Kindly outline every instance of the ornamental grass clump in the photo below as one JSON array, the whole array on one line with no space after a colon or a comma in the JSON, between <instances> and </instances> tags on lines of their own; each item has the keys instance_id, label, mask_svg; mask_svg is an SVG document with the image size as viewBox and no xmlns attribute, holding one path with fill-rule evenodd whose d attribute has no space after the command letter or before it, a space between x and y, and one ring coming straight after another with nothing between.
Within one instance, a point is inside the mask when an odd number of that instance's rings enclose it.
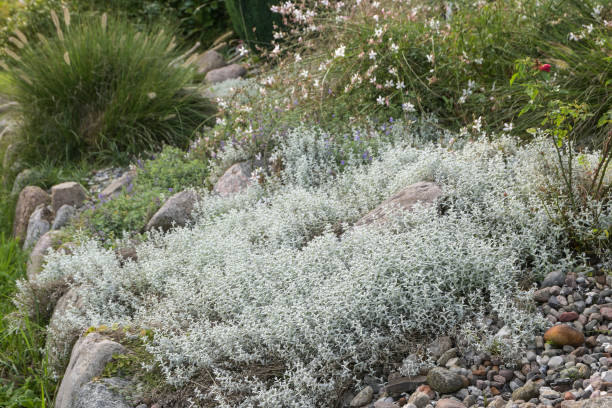
<instances>
[{"instance_id":1,"label":"ornamental grass clump","mask_svg":"<svg viewBox=\"0 0 612 408\"><path fill-rule=\"evenodd\" d=\"M193 388L193 401L223 407L308 407L335 406L346 388L358 385L365 374L378 376L407 357L416 340L461 331L476 344L495 345L495 329L486 327L473 334L468 323L481 318L483 313L496 315L512 334L499 350L510 363L546 322L536 314L521 285L540 278L552 270L567 270L581 260L564 253L568 240L562 227L550 222L547 205L541 194L543 184L559 182L550 174L555 152L545 140L522 147L506 136L496 141L457 142L452 149L431 144L415 148L399 139L382 147L369 165L351 161L336 177L322 177L337 164L320 159L321 145L309 164L297 159L296 151L304 147L303 139L317 141L322 131L301 126L285 139L279 153L288 155L288 165L279 176L285 183L254 184L247 192L226 198L205 194L199 204L194 225L161 234L154 233L137 248L138 259L121 263L114 252L93 241L86 242L71 255L51 254L43 272L31 283L35 288L67 281L78 293L83 304L62 319L66 327L80 332L91 326L128 326L152 331L146 347L152 357L150 367L158 367L172 385ZM425 179L441 184L444 195L434 207L419 207L380 226L351 227L358 219L403 187ZM28 302L28 285L21 284L21 301ZM405 368L409 371L427 362L424 354L417 363ZM312 144L302 154L310 157ZM61 333L51 333L49 338L61 338ZM51 353L70 352L68 347ZM602 213L612 214L609 205Z\"/></svg>"},{"instance_id":2,"label":"ornamental grass clump","mask_svg":"<svg viewBox=\"0 0 612 408\"><path fill-rule=\"evenodd\" d=\"M176 46L172 32L162 27L139 30L124 19L106 16L81 17L72 22L66 8L61 19L53 12L52 17L56 32L53 38L27 38L21 33L17 33L11 49L7 51L10 58L7 65L11 78L10 97L18 102L21 116L20 141L20 153L24 160L32 162L46 161L63 162L87 159L112 160L124 160L145 150L157 150L164 144L186 147L194 131L203 124L212 112L210 103L192 85L194 73L187 60L188 53L182 53Z\"/></svg>"}]
</instances>

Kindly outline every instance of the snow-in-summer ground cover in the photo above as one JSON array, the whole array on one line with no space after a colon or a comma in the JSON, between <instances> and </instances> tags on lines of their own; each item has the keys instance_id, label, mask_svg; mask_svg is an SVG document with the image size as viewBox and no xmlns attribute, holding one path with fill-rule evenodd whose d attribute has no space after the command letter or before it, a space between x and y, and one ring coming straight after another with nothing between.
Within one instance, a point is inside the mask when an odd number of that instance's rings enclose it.
<instances>
[{"instance_id":1,"label":"snow-in-summer ground cover","mask_svg":"<svg viewBox=\"0 0 612 408\"><path fill-rule=\"evenodd\" d=\"M195 225L153 236L138 248L138 261L121 264L114 253L89 240L71 255L53 254L34 285L43 287L50 282L66 281L80 293L83 307L66 318L66 325L83 330L90 326L115 325L150 329L155 334L147 346L171 384L182 386L198 373L207 372L211 381L199 397L222 406L327 406L339 398L342 388L356 384L364 373L376 374L383 365L405 359L417 339L463 330L463 338L473 338L472 346L502 345L503 356L511 361L518 349L546 324L530 312L532 306L518 285L574 262L565 252L567 242L561 228L551 221L540 188L556 183L550 173L555 154L547 142L538 141L522 147L505 137L493 142L481 140L450 148L428 143L406 143L410 136L396 126L393 139L369 165L350 164L339 176L325 166L323 133L300 127L282 143L278 151L286 158L285 183L268 183L268 187L254 186L246 193L225 199L203 193ZM436 207L415 209L385 226L349 227L361 216L401 188L423 179L440 183L445 194ZM495 342L493 334L472 324L484 313L496 313L512 332L511 339ZM318 162L289 154L298 140ZM420 365L406 360L403 371L415 370Z\"/></svg>"}]
</instances>

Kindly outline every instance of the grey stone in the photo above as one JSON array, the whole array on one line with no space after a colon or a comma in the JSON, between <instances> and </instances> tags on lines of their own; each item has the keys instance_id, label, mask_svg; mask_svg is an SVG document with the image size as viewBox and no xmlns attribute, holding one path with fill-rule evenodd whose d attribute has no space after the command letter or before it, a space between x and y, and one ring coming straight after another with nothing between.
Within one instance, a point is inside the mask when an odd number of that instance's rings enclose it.
<instances>
[{"instance_id":1,"label":"grey stone","mask_svg":"<svg viewBox=\"0 0 612 408\"><path fill-rule=\"evenodd\" d=\"M428 385L434 390L442 394L450 394L455 392L462 388L463 388L463 378L458 374L452 372L444 368L436 367L429 371L427 378Z\"/></svg>"},{"instance_id":2,"label":"grey stone","mask_svg":"<svg viewBox=\"0 0 612 408\"><path fill-rule=\"evenodd\" d=\"M432 182L418 182L403 189L393 196L386 200L359 220L355 225L357 226L383 222L391 215L399 210L406 211L410 211L418 203L424 206L431 206L442 194L442 189L436 184Z\"/></svg>"},{"instance_id":3,"label":"grey stone","mask_svg":"<svg viewBox=\"0 0 612 408\"><path fill-rule=\"evenodd\" d=\"M530 380L523 386L513 391L512 396L512 400L519 400L528 401L533 398L537 398L539 394L539 386L534 382Z\"/></svg>"},{"instance_id":4,"label":"grey stone","mask_svg":"<svg viewBox=\"0 0 612 408\"><path fill-rule=\"evenodd\" d=\"M588 399L579 401L562 401L560 407L563 408L607 408L612 407L612 396L600 396L602 397Z\"/></svg>"},{"instance_id":5,"label":"grey stone","mask_svg":"<svg viewBox=\"0 0 612 408\"><path fill-rule=\"evenodd\" d=\"M232 64L227 66L209 71L205 77L206 81L213 84L223 82L227 80L232 79L239 78L245 76L247 72L243 66L239 64Z\"/></svg>"},{"instance_id":6,"label":"grey stone","mask_svg":"<svg viewBox=\"0 0 612 408\"><path fill-rule=\"evenodd\" d=\"M548 287L557 286L562 287L565 282L565 274L561 271L553 271L555 272L550 272L544 279L542 282L541 287L544 288Z\"/></svg>"},{"instance_id":7,"label":"grey stone","mask_svg":"<svg viewBox=\"0 0 612 408\"><path fill-rule=\"evenodd\" d=\"M132 405L127 403L125 399L121 394L121 391L129 387L130 382L117 378L109 378L98 381L91 381L81 386L78 391L74 402L71 408L132 408Z\"/></svg>"},{"instance_id":8,"label":"grey stone","mask_svg":"<svg viewBox=\"0 0 612 408\"><path fill-rule=\"evenodd\" d=\"M448 350L452 348L452 341L450 337L446 336L441 336L437 338L430 344L429 343L428 350L432 357L436 360L444 353Z\"/></svg>"},{"instance_id":9,"label":"grey stone","mask_svg":"<svg viewBox=\"0 0 612 408\"><path fill-rule=\"evenodd\" d=\"M427 378L425 376L403 377L400 376L389 381L385 389L386 392L391 395L399 394L405 392L411 393L415 391L419 386L424 384L427 382Z\"/></svg>"},{"instance_id":10,"label":"grey stone","mask_svg":"<svg viewBox=\"0 0 612 408\"><path fill-rule=\"evenodd\" d=\"M26 236L30 217L36 208L40 205L46 205L50 203L51 198L45 191L38 187L34 186L26 186L20 193L16 207L13 228L13 235L16 239L23 240Z\"/></svg>"},{"instance_id":11,"label":"grey stone","mask_svg":"<svg viewBox=\"0 0 612 408\"><path fill-rule=\"evenodd\" d=\"M45 348L49 357L49 365L55 370L60 370L65 366L71 350L73 346L79 337L81 329L70 324L69 316L74 314L78 315L82 315L82 302L79 296L76 288L70 288L57 302L48 325Z\"/></svg>"},{"instance_id":12,"label":"grey stone","mask_svg":"<svg viewBox=\"0 0 612 408\"><path fill-rule=\"evenodd\" d=\"M548 362L548 366L553 369L555 369L564 364L564 360L562 356L554 356L553 358L552 356Z\"/></svg>"},{"instance_id":13,"label":"grey stone","mask_svg":"<svg viewBox=\"0 0 612 408\"><path fill-rule=\"evenodd\" d=\"M76 213L76 209L72 206L68 204L63 204L58 210L55 215L51 229L53 230L57 230L63 227L69 223Z\"/></svg>"},{"instance_id":14,"label":"grey stone","mask_svg":"<svg viewBox=\"0 0 612 408\"><path fill-rule=\"evenodd\" d=\"M198 199L198 196L196 192L192 190L186 190L176 194L169 198L157 212L153 216L149 221L145 230L161 229L165 231L169 230L173 225L178 226L185 226L192 218L192 213L195 205Z\"/></svg>"},{"instance_id":15,"label":"grey stone","mask_svg":"<svg viewBox=\"0 0 612 408\"><path fill-rule=\"evenodd\" d=\"M227 64L223 57L220 53L214 50L209 50L204 53L198 57L194 63L197 67L198 74L205 75L210 71L224 67Z\"/></svg>"},{"instance_id":16,"label":"grey stone","mask_svg":"<svg viewBox=\"0 0 612 408\"><path fill-rule=\"evenodd\" d=\"M416 391L418 392L413 393L408 400L408 403L414 404L417 408L424 408L428 403L429 405L430 400L429 396L424 392Z\"/></svg>"},{"instance_id":17,"label":"grey stone","mask_svg":"<svg viewBox=\"0 0 612 408\"><path fill-rule=\"evenodd\" d=\"M84 201L87 197L87 192L83 186L76 182L66 182L56 185L51 188L51 196L53 211L57 212L62 205L67 204L78 208Z\"/></svg>"},{"instance_id":18,"label":"grey stone","mask_svg":"<svg viewBox=\"0 0 612 408\"><path fill-rule=\"evenodd\" d=\"M79 397L79 392L82 386L101 374L106 364L111 361L113 355L124 353L125 350L123 346L107 338L96 332L94 332L78 340L72 351L69 363L58 390L55 404L55 408L73 408Z\"/></svg>"},{"instance_id":19,"label":"grey stone","mask_svg":"<svg viewBox=\"0 0 612 408\"><path fill-rule=\"evenodd\" d=\"M99 198L106 199L115 197L120 194L122 190L132 183L136 176L136 172L132 171L127 172L120 177L114 180L99 193Z\"/></svg>"},{"instance_id":20,"label":"grey stone","mask_svg":"<svg viewBox=\"0 0 612 408\"><path fill-rule=\"evenodd\" d=\"M445 366L449 360L454 359L457 355L457 350L456 348L452 348L443 353L437 361L437 365L440 366Z\"/></svg>"},{"instance_id":21,"label":"grey stone","mask_svg":"<svg viewBox=\"0 0 612 408\"><path fill-rule=\"evenodd\" d=\"M38 174L37 172L31 169L24 169L17 175L13 183L13 186L11 191L11 195L16 195L20 193L22 189L29 185L34 184L37 178Z\"/></svg>"},{"instance_id":22,"label":"grey stone","mask_svg":"<svg viewBox=\"0 0 612 408\"><path fill-rule=\"evenodd\" d=\"M58 243L59 237L59 232L55 231L49 231L40 237L30 254L27 264L27 276L29 281L32 281L42 269L46 252L56 244Z\"/></svg>"},{"instance_id":23,"label":"grey stone","mask_svg":"<svg viewBox=\"0 0 612 408\"><path fill-rule=\"evenodd\" d=\"M370 386L368 386L363 389L351 400L350 405L352 407L359 407L363 406L367 404L372 400L373 394L373 388Z\"/></svg>"},{"instance_id":24,"label":"grey stone","mask_svg":"<svg viewBox=\"0 0 612 408\"><path fill-rule=\"evenodd\" d=\"M223 197L226 197L243 191L249 186L252 170L251 165L247 162L240 162L232 165L215 184L213 191Z\"/></svg>"},{"instance_id":25,"label":"grey stone","mask_svg":"<svg viewBox=\"0 0 612 408\"><path fill-rule=\"evenodd\" d=\"M29 218L27 231L23 246L24 249L28 249L35 245L44 234L50 230L53 214L51 210L48 206L41 204L34 211Z\"/></svg>"}]
</instances>

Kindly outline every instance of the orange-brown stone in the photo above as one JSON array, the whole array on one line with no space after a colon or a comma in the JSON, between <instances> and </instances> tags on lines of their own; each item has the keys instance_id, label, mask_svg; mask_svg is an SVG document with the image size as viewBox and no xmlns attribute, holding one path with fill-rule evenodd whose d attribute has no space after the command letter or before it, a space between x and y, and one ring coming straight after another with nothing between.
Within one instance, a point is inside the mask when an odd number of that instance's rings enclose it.
<instances>
[{"instance_id":1,"label":"orange-brown stone","mask_svg":"<svg viewBox=\"0 0 612 408\"><path fill-rule=\"evenodd\" d=\"M579 331L567 325L561 324L552 327L545 332L544 337L544 341L549 342L557 346L566 346L564 345L579 346L584 343L585 339L584 335Z\"/></svg>"}]
</instances>

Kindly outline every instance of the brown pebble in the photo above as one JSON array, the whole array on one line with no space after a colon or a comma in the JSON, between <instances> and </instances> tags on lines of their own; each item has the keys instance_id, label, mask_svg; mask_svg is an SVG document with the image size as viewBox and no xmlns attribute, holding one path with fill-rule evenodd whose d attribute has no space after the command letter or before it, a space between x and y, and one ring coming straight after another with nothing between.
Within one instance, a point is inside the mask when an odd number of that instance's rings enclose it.
<instances>
[{"instance_id":1,"label":"brown pebble","mask_svg":"<svg viewBox=\"0 0 612 408\"><path fill-rule=\"evenodd\" d=\"M397 403L400 407L406 405L407 401L408 400L404 397L401 397L397 402Z\"/></svg>"},{"instance_id":2,"label":"brown pebble","mask_svg":"<svg viewBox=\"0 0 612 408\"><path fill-rule=\"evenodd\" d=\"M496 387L492 386L490 387L491 393L494 396L496 396L500 394L500 392Z\"/></svg>"},{"instance_id":3,"label":"brown pebble","mask_svg":"<svg viewBox=\"0 0 612 408\"><path fill-rule=\"evenodd\" d=\"M585 339L583 334L579 331L568 325L561 324L552 327L545 332L544 337L544 341L553 343L554 345L559 346L569 345L574 346L579 346L584 343Z\"/></svg>"},{"instance_id":4,"label":"brown pebble","mask_svg":"<svg viewBox=\"0 0 612 408\"><path fill-rule=\"evenodd\" d=\"M567 312L561 313L561 314L558 319L559 321L564 322L569 322L577 320L579 318L579 314L575 312L571 311L572 312Z\"/></svg>"},{"instance_id":5,"label":"brown pebble","mask_svg":"<svg viewBox=\"0 0 612 408\"><path fill-rule=\"evenodd\" d=\"M569 392L565 392L563 398L564 396L564 400L574 400L576 399L575 395L571 392L567 391Z\"/></svg>"}]
</instances>

